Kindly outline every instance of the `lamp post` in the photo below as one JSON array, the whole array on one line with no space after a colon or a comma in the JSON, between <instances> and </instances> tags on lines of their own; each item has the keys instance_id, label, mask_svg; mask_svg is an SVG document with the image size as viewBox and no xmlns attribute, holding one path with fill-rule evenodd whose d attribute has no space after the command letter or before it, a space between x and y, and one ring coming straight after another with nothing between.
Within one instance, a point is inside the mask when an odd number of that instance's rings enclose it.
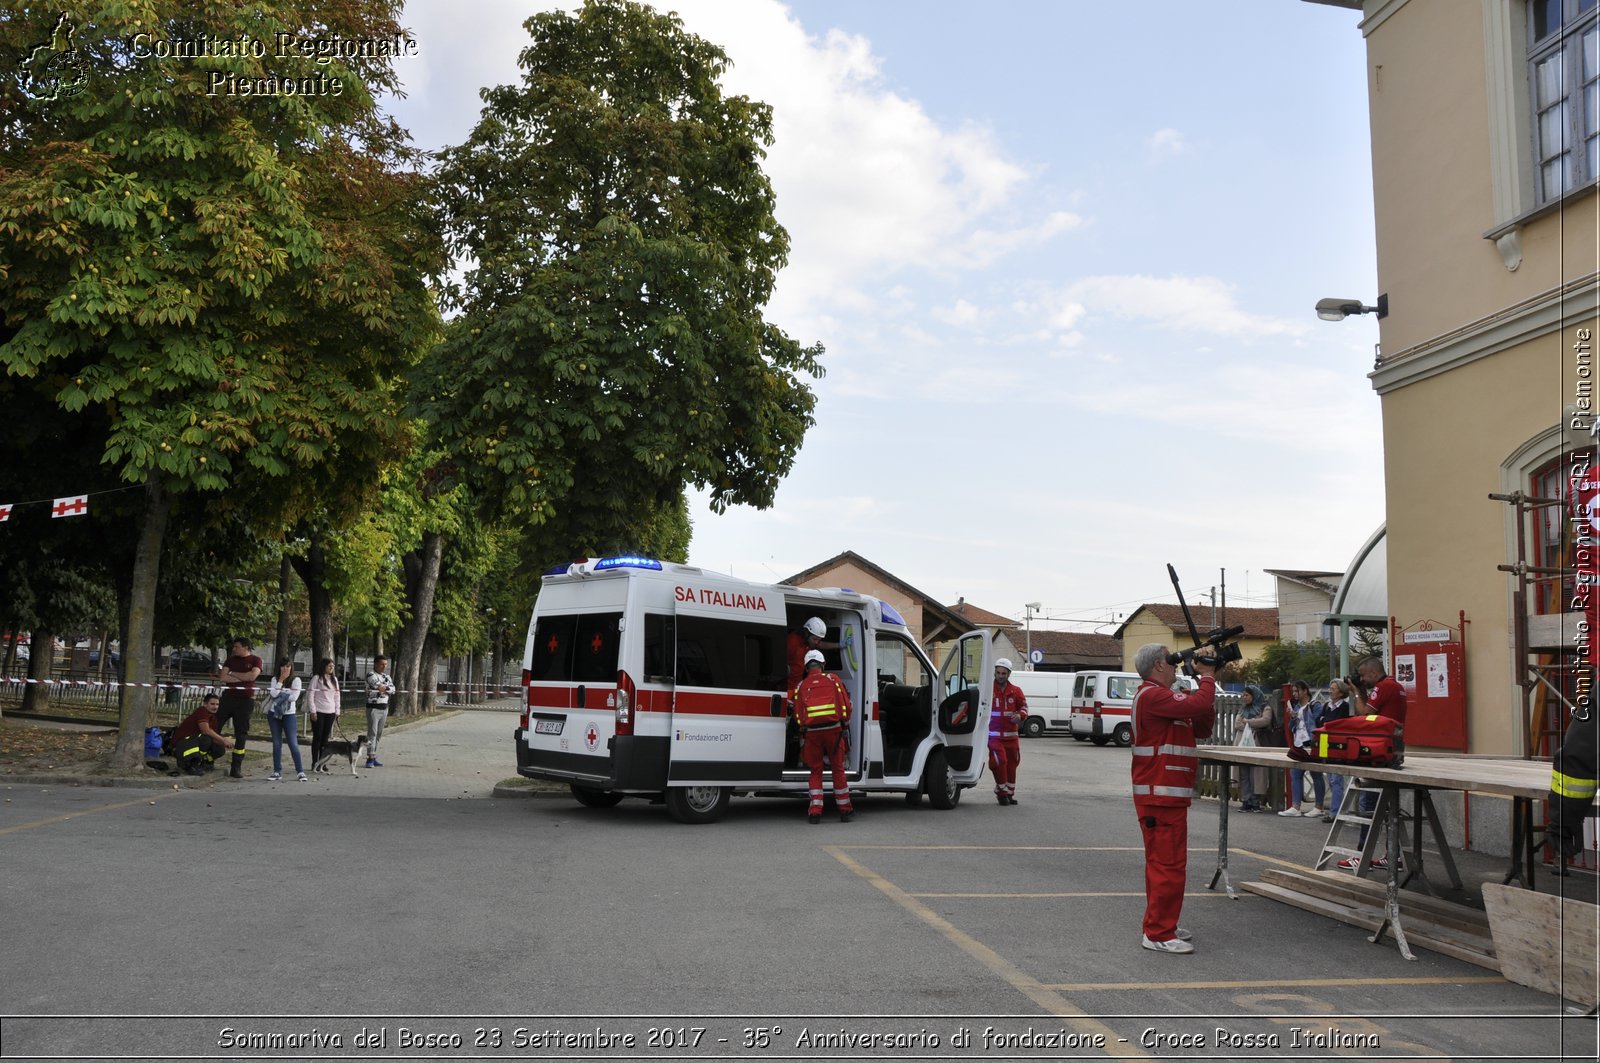
<instances>
[{"instance_id":1,"label":"lamp post","mask_svg":"<svg viewBox=\"0 0 1600 1063\"><path fill-rule=\"evenodd\" d=\"M1033 614L1041 609L1041 603L1037 602L1025 603L1025 620L1026 642L1027 670L1030 671L1034 670L1032 658L1031 633L1031 618Z\"/></svg>"}]
</instances>

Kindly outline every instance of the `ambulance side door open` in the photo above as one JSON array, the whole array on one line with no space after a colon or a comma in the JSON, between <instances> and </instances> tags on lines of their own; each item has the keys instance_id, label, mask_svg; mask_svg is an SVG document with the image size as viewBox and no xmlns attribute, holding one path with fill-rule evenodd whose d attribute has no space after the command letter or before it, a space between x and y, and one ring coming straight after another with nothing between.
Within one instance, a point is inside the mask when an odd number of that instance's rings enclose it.
<instances>
[{"instance_id":1,"label":"ambulance side door open","mask_svg":"<svg viewBox=\"0 0 1600 1063\"><path fill-rule=\"evenodd\" d=\"M963 635L952 649L941 670L937 694L939 701L938 725L946 741L946 756L954 780L961 786L973 786L980 778L986 759L988 729L993 693L993 659L990 637L986 631L979 630Z\"/></svg>"}]
</instances>

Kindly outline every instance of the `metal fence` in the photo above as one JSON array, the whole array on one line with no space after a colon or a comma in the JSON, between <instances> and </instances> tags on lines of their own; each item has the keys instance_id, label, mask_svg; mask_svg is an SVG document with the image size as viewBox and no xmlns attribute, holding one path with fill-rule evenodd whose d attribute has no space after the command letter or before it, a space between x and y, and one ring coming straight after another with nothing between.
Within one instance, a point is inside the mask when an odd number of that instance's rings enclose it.
<instances>
[{"instance_id":1,"label":"metal fence","mask_svg":"<svg viewBox=\"0 0 1600 1063\"><path fill-rule=\"evenodd\" d=\"M1219 690L1216 702L1216 720L1211 738L1198 743L1205 746L1235 746L1241 725L1240 714L1243 704L1242 693ZM1215 799L1225 792L1232 799L1238 799L1237 766L1211 762L1201 762L1196 792L1201 796ZM1289 790L1288 770L1258 769L1257 785L1262 802L1275 809L1283 806Z\"/></svg>"}]
</instances>

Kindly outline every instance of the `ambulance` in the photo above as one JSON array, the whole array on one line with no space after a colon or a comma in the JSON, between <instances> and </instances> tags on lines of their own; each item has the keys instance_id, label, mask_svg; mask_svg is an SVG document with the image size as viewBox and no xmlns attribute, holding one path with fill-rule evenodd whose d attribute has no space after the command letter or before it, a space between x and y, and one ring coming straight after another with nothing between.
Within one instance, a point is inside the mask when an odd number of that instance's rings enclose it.
<instances>
[{"instance_id":1,"label":"ambulance","mask_svg":"<svg viewBox=\"0 0 1600 1063\"><path fill-rule=\"evenodd\" d=\"M977 785L985 764L993 666L990 635L980 630L961 637L937 671L892 604L848 589L817 589L758 583L645 557L618 556L561 565L545 574L528 632L522 676L525 706L514 734L518 775L568 783L576 800L589 807L609 807L628 797L663 802L672 817L687 824L716 822L738 795L805 795L810 775L798 760L799 742L787 714L788 635L814 616L826 623L826 667L845 683L855 708L847 727L848 778L852 792L902 792L913 805L925 794L934 808L954 808L964 789Z\"/></svg>"}]
</instances>

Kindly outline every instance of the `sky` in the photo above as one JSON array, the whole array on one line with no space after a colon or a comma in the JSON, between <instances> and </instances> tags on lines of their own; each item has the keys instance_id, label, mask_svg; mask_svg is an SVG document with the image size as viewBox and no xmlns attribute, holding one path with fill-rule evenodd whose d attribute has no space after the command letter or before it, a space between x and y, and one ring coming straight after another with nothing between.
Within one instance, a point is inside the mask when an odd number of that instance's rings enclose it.
<instances>
[{"instance_id":1,"label":"sky","mask_svg":"<svg viewBox=\"0 0 1600 1063\"><path fill-rule=\"evenodd\" d=\"M960 599L1022 621L1025 603L1038 602L1036 627L1110 631L1142 602L1176 601L1164 565L1175 565L1191 603L1225 581L1228 605L1274 606L1272 568L1341 572L1384 519L1380 403L1369 381L1378 331L1372 315L1322 323L1312 309L1323 296L1377 300L1363 37L1355 11L1292 0L1149 1L1023 0L663 0L690 31L724 48L732 62L723 89L772 106L775 139L764 164L793 247L766 316L799 343L826 346L814 425L772 508L712 514L701 495L692 497L692 565L772 583L850 549L947 605ZM424 149L463 141L480 113L479 87L517 82L524 17L555 4L411 0L403 18L419 49L397 64L407 95L389 108Z\"/></svg>"}]
</instances>

